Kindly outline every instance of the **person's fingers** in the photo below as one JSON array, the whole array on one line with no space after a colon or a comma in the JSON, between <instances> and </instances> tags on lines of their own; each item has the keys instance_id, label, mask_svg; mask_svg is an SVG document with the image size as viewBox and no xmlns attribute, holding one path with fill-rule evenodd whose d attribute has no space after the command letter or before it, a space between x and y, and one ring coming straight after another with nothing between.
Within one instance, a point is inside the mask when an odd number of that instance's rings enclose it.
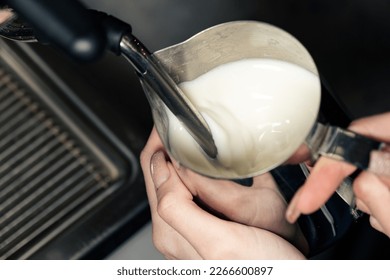
<instances>
[{"instance_id":1,"label":"person's fingers","mask_svg":"<svg viewBox=\"0 0 390 280\"><path fill-rule=\"evenodd\" d=\"M172 227L176 229L194 248L197 248L197 252L202 256L207 255L207 250L213 247L213 245L218 243L220 235L224 232L221 229L221 220L205 212L198 207L193 200L192 194L186 189L179 178L172 176L168 181L157 186L158 207L157 210L160 217ZM175 174L172 166L169 167L171 174ZM208 232L212 231L212 235Z\"/></svg>"},{"instance_id":2,"label":"person's fingers","mask_svg":"<svg viewBox=\"0 0 390 280\"><path fill-rule=\"evenodd\" d=\"M389 129L382 129L385 127L390 127L389 121L390 119L390 112L385 114L372 116L357 120L351 123L349 127L350 130L385 143L388 143L390 140L390 134ZM310 152L306 144L302 144L294 154L287 160L285 164L297 164L306 161L310 158ZM378 153L374 155L374 161L378 161L380 172L388 172L390 163L390 153L382 154ZM376 165L372 168L374 172L377 165ZM390 148L386 151L390 152Z\"/></svg>"},{"instance_id":3,"label":"person's fingers","mask_svg":"<svg viewBox=\"0 0 390 280\"><path fill-rule=\"evenodd\" d=\"M310 151L307 145L306 144L302 144L297 150L284 164L296 164L307 161L310 159Z\"/></svg>"},{"instance_id":4,"label":"person's fingers","mask_svg":"<svg viewBox=\"0 0 390 280\"><path fill-rule=\"evenodd\" d=\"M384 149L380 151L372 151L370 155L370 159L369 164L368 171L382 176L387 176L390 180L390 152L388 146Z\"/></svg>"},{"instance_id":5,"label":"person's fingers","mask_svg":"<svg viewBox=\"0 0 390 280\"><path fill-rule=\"evenodd\" d=\"M374 174L367 172L362 172L355 180L353 185L355 196L356 194L357 199L361 200L368 209L367 213L374 217L376 221L374 222L377 227L383 232L390 236L390 222L388 216L390 212L390 188L381 178ZM361 210L365 212L367 211Z\"/></svg>"},{"instance_id":6,"label":"person's fingers","mask_svg":"<svg viewBox=\"0 0 390 280\"><path fill-rule=\"evenodd\" d=\"M390 143L390 113L383 113L385 114L376 115L360 119L351 123L349 129L356 132L381 142L386 143ZM376 174L383 175L390 177L390 147L388 144L383 147L381 151L375 151L371 152L369 166L367 170Z\"/></svg>"},{"instance_id":7,"label":"person's fingers","mask_svg":"<svg viewBox=\"0 0 390 280\"><path fill-rule=\"evenodd\" d=\"M168 180L171 174L167 164L166 154L162 151L160 150L153 154L150 161L150 171L154 185L155 189L156 188Z\"/></svg>"},{"instance_id":8,"label":"person's fingers","mask_svg":"<svg viewBox=\"0 0 390 280\"><path fill-rule=\"evenodd\" d=\"M319 209L329 198L336 190L343 179L355 170L353 166L349 164L321 157L315 165L307 181L295 195L291 201L286 213L286 218L291 222L295 222L301 213L309 214ZM348 129L366 136L381 141L385 141L390 139L390 130L382 129L389 126L390 113L378 115L362 119L352 122Z\"/></svg>"},{"instance_id":9,"label":"person's fingers","mask_svg":"<svg viewBox=\"0 0 390 280\"><path fill-rule=\"evenodd\" d=\"M369 209L362 200L361 200L357 198L356 199L355 201L356 205L357 209L358 209L363 212L367 214L371 215L371 213Z\"/></svg>"},{"instance_id":10,"label":"person's fingers","mask_svg":"<svg viewBox=\"0 0 390 280\"><path fill-rule=\"evenodd\" d=\"M377 230L385 234L386 234L385 230L384 229L377 219L373 216L370 216L369 221L372 227Z\"/></svg>"},{"instance_id":11,"label":"person's fingers","mask_svg":"<svg viewBox=\"0 0 390 280\"><path fill-rule=\"evenodd\" d=\"M208 178L195 173L185 168L179 168L178 173L181 179L190 191L205 204L211 206L213 210L232 220L249 225L258 226L270 219L274 222L276 221L268 216L274 215L264 215L264 213L269 213L273 209L281 209L284 211L285 206L282 198L276 190L276 185L271 175L267 174L254 178L253 186L248 188L240 185L232 181L226 180L221 180ZM261 213L262 217L259 219L254 218L255 213Z\"/></svg>"},{"instance_id":12,"label":"person's fingers","mask_svg":"<svg viewBox=\"0 0 390 280\"><path fill-rule=\"evenodd\" d=\"M160 217L157 212L157 197L155 188L151 173L152 170L159 172L162 164L163 163L152 161L152 158L158 161L163 159L164 153L160 152L158 156L154 156L155 152L161 150L163 146L159 137L154 129L150 136L148 141L142 152L140 160L145 182L146 190L150 207L152 219L153 242L157 250L161 252L167 259L199 259L200 257L188 242L178 233L163 220Z\"/></svg>"},{"instance_id":13,"label":"person's fingers","mask_svg":"<svg viewBox=\"0 0 390 280\"><path fill-rule=\"evenodd\" d=\"M390 112L386 113L363 118L355 121L350 124L349 129L353 131L361 134L373 139L387 143L390 141L390 126Z\"/></svg>"},{"instance_id":14,"label":"person's fingers","mask_svg":"<svg viewBox=\"0 0 390 280\"><path fill-rule=\"evenodd\" d=\"M292 234L295 229L291 224L287 223L284 217L284 212L286 208L286 203L284 199L277 189L277 186L271 175L267 173L260 176L254 177L254 182L252 186L248 188L228 180L218 180L205 177L197 174L185 168L179 168L178 173L181 179L194 195L198 197L205 205L212 207L213 212L216 212L233 221L248 225L267 229L286 237Z\"/></svg>"},{"instance_id":15,"label":"person's fingers","mask_svg":"<svg viewBox=\"0 0 390 280\"><path fill-rule=\"evenodd\" d=\"M288 221L292 223L296 221L300 214L309 214L319 209L330 197L337 189L341 182L357 168L347 163L327 158L320 158L312 169L310 175L304 184L294 196L289 205L286 212L286 217Z\"/></svg>"},{"instance_id":16,"label":"person's fingers","mask_svg":"<svg viewBox=\"0 0 390 280\"><path fill-rule=\"evenodd\" d=\"M200 255L196 251L187 240L180 235L177 231L170 226L163 220L161 218L157 212L157 202L153 211L155 214L153 222L153 237L154 243L157 249L170 259L201 259ZM171 174L165 157L165 153L161 151L157 151L151 158L150 170L154 188L150 188L150 192L152 192L153 198L157 201L156 189L162 184L170 180Z\"/></svg>"},{"instance_id":17,"label":"person's fingers","mask_svg":"<svg viewBox=\"0 0 390 280\"><path fill-rule=\"evenodd\" d=\"M142 160L146 160L149 162L150 162L150 158L154 152L160 150L164 150L164 147L162 142L159 136L155 127L154 126L150 134L147 142L141 154L141 165L144 161Z\"/></svg>"},{"instance_id":18,"label":"person's fingers","mask_svg":"<svg viewBox=\"0 0 390 280\"><path fill-rule=\"evenodd\" d=\"M209 212L238 223L265 229L281 236L302 250L306 252L306 242L302 235L298 226L287 222L284 216L287 204L280 192L278 191L278 187L271 174L267 173L253 178L253 185L250 187L245 187L229 180L218 180L205 177L195 173L188 169L174 165L181 179L194 196L202 203Z\"/></svg>"},{"instance_id":19,"label":"person's fingers","mask_svg":"<svg viewBox=\"0 0 390 280\"><path fill-rule=\"evenodd\" d=\"M336 190L345 178L353 172L356 168L350 164L326 158L321 158L312 169L310 175L303 186L303 190L300 197L299 206L301 211L306 214L315 211L325 203ZM310 191L303 192L306 190L312 190Z\"/></svg>"},{"instance_id":20,"label":"person's fingers","mask_svg":"<svg viewBox=\"0 0 390 280\"><path fill-rule=\"evenodd\" d=\"M301 258L303 257L296 248L286 241L278 236L267 231L246 226L220 219L199 207L193 200L193 196L176 174L173 165L168 162L168 166L171 175L168 180L157 187L158 209L159 214L170 226L178 231L192 246L203 258L212 259L217 259L228 258L233 259L242 257L249 258L262 257L266 258L270 257L279 258L283 255L283 258ZM243 238L246 236L255 236L255 240ZM280 246L286 247L284 251L276 250ZM238 251L246 253L241 256ZM252 250L259 247L259 250Z\"/></svg>"},{"instance_id":21,"label":"person's fingers","mask_svg":"<svg viewBox=\"0 0 390 280\"><path fill-rule=\"evenodd\" d=\"M156 195L154 189L154 184L152 180L151 173L151 159L154 153L162 149L163 145L159 137L158 137L156 129L153 129L145 146L141 153L140 158L140 162L143 175L145 182L146 190L148 198L152 216L155 214L155 210L157 206L157 200Z\"/></svg>"}]
</instances>

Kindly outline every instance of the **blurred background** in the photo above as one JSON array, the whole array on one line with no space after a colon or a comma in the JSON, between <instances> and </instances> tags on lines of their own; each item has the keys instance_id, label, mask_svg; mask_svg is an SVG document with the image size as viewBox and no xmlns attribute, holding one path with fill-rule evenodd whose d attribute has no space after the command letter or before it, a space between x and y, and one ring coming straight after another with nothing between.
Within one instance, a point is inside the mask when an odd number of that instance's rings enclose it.
<instances>
[{"instance_id":1,"label":"blurred background","mask_svg":"<svg viewBox=\"0 0 390 280\"><path fill-rule=\"evenodd\" d=\"M390 2L383 0L187 0L81 0L87 7L111 14L132 25L134 33L152 52L180 42L213 25L234 20L257 20L273 24L287 31L300 40L312 55L321 74L352 119L390 110L390 22L388 18ZM124 59L108 53L99 62L88 64L78 64L50 46L28 45L31 49L86 104L137 159L153 124L148 104L135 73ZM32 258L114 258L127 259L161 258L151 243L150 217L141 174L138 167L135 181L123 187L124 191L111 195L86 218L78 221L77 226L69 228L36 251L27 255ZM390 242L388 238L370 228L366 218L352 226L350 233L333 248L317 258L356 259L388 259L390 255ZM330 114L334 108L326 108Z\"/></svg>"}]
</instances>

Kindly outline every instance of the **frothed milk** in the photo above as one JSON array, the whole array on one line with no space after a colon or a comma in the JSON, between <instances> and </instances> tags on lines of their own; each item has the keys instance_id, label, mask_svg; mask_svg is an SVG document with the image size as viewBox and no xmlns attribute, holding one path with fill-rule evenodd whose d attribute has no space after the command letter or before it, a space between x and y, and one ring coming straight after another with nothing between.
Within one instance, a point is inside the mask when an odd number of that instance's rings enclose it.
<instances>
[{"instance_id":1,"label":"frothed milk","mask_svg":"<svg viewBox=\"0 0 390 280\"><path fill-rule=\"evenodd\" d=\"M216 159L209 158L189 134L180 121L167 109L169 119L168 146L171 155L181 164L199 173L213 177L226 178L241 178L259 174L267 171L282 163L290 157L304 140L317 117L320 101L320 84L318 76L299 66L283 61L271 59L255 58L241 60L221 65L215 68L192 81L181 83L180 87L191 101L203 115L210 128L218 150L218 155Z\"/></svg>"}]
</instances>

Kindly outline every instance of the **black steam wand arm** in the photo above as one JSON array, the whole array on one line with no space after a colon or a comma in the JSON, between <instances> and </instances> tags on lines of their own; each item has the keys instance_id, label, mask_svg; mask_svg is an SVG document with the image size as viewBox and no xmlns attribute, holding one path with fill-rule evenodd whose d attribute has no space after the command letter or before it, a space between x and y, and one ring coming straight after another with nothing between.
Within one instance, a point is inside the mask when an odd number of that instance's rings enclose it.
<instances>
[{"instance_id":1,"label":"black steam wand arm","mask_svg":"<svg viewBox=\"0 0 390 280\"><path fill-rule=\"evenodd\" d=\"M43 40L62 49L67 54L79 61L92 61L98 59L106 49L118 55L124 55L131 63L143 81L147 83L177 118L183 122L189 132L209 157L216 158L218 152L209 128L205 120L172 79L140 41L131 34L131 26L114 17L96 11L88 10L79 1L49 0L7 0L9 6L15 10L24 20L30 24L37 36L38 41Z\"/></svg>"},{"instance_id":2,"label":"black steam wand arm","mask_svg":"<svg viewBox=\"0 0 390 280\"><path fill-rule=\"evenodd\" d=\"M60 49L71 57L78 61L83 61L88 62L97 60L101 57L106 49L110 50L119 56L120 52L120 42L123 35L131 32L131 26L115 18L104 13L87 9L83 4L76 0L5 0L4 2L17 13L18 16L31 26L39 42L43 43L47 43Z\"/></svg>"}]
</instances>

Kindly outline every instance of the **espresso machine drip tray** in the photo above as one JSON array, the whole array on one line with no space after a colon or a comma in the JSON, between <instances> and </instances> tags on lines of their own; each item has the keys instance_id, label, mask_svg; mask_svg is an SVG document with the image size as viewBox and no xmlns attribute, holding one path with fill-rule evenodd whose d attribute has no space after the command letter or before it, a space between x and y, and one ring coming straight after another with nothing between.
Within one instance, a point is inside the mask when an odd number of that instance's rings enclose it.
<instances>
[{"instance_id":1,"label":"espresso machine drip tray","mask_svg":"<svg viewBox=\"0 0 390 280\"><path fill-rule=\"evenodd\" d=\"M42 75L36 76L17 58L7 53L7 47L3 46L0 55L0 259L23 259L30 258L62 235L74 225L83 221L97 211L98 207L108 201L122 188L130 188L137 172L137 163L130 151L123 152L116 145L107 131L98 129L99 125L94 125L93 120L83 117L83 110L76 111L76 105L58 98L59 94L42 81ZM48 255L44 255L40 258L73 258L81 252L68 252L69 255L62 255L60 248L56 248ZM80 237L77 241L88 243ZM95 236L104 233L94 232Z\"/></svg>"}]
</instances>

